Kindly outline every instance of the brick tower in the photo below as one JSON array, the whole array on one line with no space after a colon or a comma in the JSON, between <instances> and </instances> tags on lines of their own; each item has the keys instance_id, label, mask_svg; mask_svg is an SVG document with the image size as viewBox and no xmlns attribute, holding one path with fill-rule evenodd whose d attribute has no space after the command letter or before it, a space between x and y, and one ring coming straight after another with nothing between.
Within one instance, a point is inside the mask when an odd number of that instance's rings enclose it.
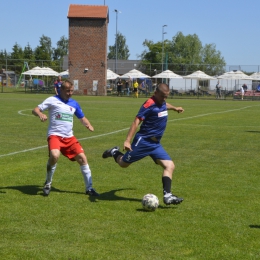
<instances>
[{"instance_id":1,"label":"brick tower","mask_svg":"<svg viewBox=\"0 0 260 260\"><path fill-rule=\"evenodd\" d=\"M74 92L78 94L91 95L106 95L106 83L107 61L107 38L108 16L108 6L75 5L71 4L69 7L68 15L69 23L69 50L68 63L70 80L74 81L75 90Z\"/></svg>"}]
</instances>

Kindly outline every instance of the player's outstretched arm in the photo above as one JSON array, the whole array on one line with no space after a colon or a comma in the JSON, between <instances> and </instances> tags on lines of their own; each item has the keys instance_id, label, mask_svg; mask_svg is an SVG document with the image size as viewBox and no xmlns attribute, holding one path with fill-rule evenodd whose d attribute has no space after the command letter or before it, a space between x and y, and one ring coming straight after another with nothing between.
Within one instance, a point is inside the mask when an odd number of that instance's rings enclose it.
<instances>
[{"instance_id":1,"label":"player's outstretched arm","mask_svg":"<svg viewBox=\"0 0 260 260\"><path fill-rule=\"evenodd\" d=\"M35 107L32 111L32 114L39 117L42 122L46 121L48 119L47 115L46 115L40 111L42 110L39 109L39 107Z\"/></svg>"},{"instance_id":2,"label":"player's outstretched arm","mask_svg":"<svg viewBox=\"0 0 260 260\"><path fill-rule=\"evenodd\" d=\"M183 113L184 111L185 110L181 107L176 107L168 103L166 103L167 109L168 110L173 110L179 113Z\"/></svg>"},{"instance_id":3,"label":"player's outstretched arm","mask_svg":"<svg viewBox=\"0 0 260 260\"><path fill-rule=\"evenodd\" d=\"M93 132L94 130L94 129L90 122L89 121L86 117L84 117L80 119L81 123L88 129Z\"/></svg>"}]
</instances>

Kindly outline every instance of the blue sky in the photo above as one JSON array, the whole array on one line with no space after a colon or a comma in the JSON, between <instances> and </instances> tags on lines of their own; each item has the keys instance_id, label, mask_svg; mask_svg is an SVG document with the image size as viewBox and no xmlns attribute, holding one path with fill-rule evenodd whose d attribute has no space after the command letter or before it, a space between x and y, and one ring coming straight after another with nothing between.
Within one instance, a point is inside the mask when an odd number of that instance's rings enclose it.
<instances>
[{"instance_id":1,"label":"blue sky","mask_svg":"<svg viewBox=\"0 0 260 260\"><path fill-rule=\"evenodd\" d=\"M67 16L69 4L99 5L107 5L109 9L108 45L113 45L115 41L116 27L116 14L113 9L122 11L118 15L118 31L124 35L130 52L130 59L138 59L137 56L141 54L144 49L142 44L145 39L151 40L155 42L162 41L162 26L167 25L164 30L167 34L164 35L164 39L170 39L180 30L184 35L193 34L197 34L203 45L213 43L216 45L216 49L220 51L225 60L228 65L260 65L259 36L259 20L260 0L242 0L238 1L232 0L84 0L46 0L42 1L36 0L25 0L21 1L13 0L8 0L1 10L0 20L2 29L1 31L0 50L5 50L11 53L13 45L17 42L23 49L29 43L33 49L39 44L39 40L42 35L50 37L52 41L52 46L55 47L58 40L64 35L68 38L68 21Z\"/></svg>"}]
</instances>

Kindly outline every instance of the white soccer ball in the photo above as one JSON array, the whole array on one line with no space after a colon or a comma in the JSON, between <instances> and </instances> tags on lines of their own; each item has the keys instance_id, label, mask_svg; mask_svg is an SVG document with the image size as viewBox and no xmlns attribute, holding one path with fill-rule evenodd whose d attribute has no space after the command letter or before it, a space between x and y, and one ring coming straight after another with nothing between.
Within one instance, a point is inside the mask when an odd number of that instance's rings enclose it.
<instances>
[{"instance_id":1,"label":"white soccer ball","mask_svg":"<svg viewBox=\"0 0 260 260\"><path fill-rule=\"evenodd\" d=\"M159 200L157 196L153 194L146 194L142 199L142 205L144 210L149 211L154 211L158 208L159 204Z\"/></svg>"}]
</instances>

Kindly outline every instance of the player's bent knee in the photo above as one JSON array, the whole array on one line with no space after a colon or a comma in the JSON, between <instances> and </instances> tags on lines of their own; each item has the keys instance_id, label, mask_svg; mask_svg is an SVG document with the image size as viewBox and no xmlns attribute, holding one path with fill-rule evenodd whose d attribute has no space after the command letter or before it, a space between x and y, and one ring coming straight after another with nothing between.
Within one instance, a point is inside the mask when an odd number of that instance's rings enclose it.
<instances>
[{"instance_id":1,"label":"player's bent knee","mask_svg":"<svg viewBox=\"0 0 260 260\"><path fill-rule=\"evenodd\" d=\"M75 159L80 165L86 165L87 163L87 158L85 154L83 153L81 153L79 154L75 157Z\"/></svg>"},{"instance_id":2,"label":"player's bent knee","mask_svg":"<svg viewBox=\"0 0 260 260\"><path fill-rule=\"evenodd\" d=\"M174 161L170 161L169 165L168 166L172 172L173 170L174 172L175 166L173 162Z\"/></svg>"},{"instance_id":3,"label":"player's bent knee","mask_svg":"<svg viewBox=\"0 0 260 260\"><path fill-rule=\"evenodd\" d=\"M60 155L60 151L58 149L54 149L50 151L50 157L51 161L57 162Z\"/></svg>"},{"instance_id":4,"label":"player's bent knee","mask_svg":"<svg viewBox=\"0 0 260 260\"><path fill-rule=\"evenodd\" d=\"M167 170L172 172L173 170L174 172L175 167L174 162L170 160L159 160L159 164L165 169L167 169Z\"/></svg>"},{"instance_id":5,"label":"player's bent knee","mask_svg":"<svg viewBox=\"0 0 260 260\"><path fill-rule=\"evenodd\" d=\"M118 161L118 165L123 168L127 168L131 163L127 163L125 162L121 159Z\"/></svg>"}]
</instances>

